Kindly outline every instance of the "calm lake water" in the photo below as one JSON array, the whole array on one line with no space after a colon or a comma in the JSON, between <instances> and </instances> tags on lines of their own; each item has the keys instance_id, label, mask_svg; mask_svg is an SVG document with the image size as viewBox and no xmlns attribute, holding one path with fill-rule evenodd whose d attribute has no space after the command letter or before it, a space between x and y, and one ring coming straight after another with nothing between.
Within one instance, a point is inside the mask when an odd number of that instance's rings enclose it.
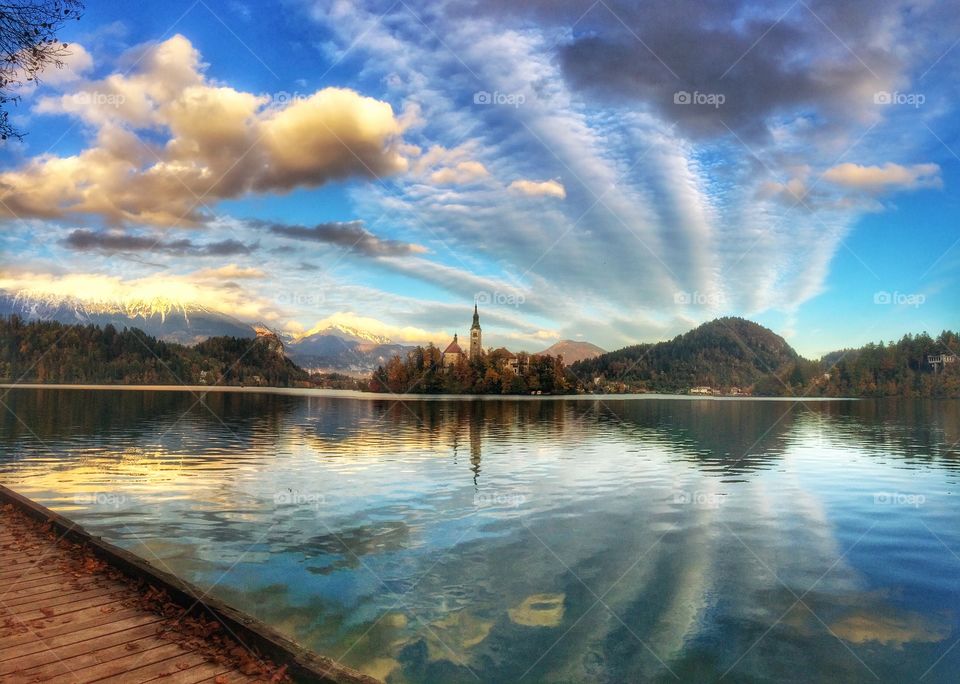
<instances>
[{"instance_id":1,"label":"calm lake water","mask_svg":"<svg viewBox=\"0 0 960 684\"><path fill-rule=\"evenodd\" d=\"M166 392L14 389L4 396L0 424L0 481L184 578L316 650L391 682L577 682L688 681L957 682L960 678L960 520L960 402L854 401L805 403L660 399L553 401L407 401L245 394Z\"/></svg>"}]
</instances>

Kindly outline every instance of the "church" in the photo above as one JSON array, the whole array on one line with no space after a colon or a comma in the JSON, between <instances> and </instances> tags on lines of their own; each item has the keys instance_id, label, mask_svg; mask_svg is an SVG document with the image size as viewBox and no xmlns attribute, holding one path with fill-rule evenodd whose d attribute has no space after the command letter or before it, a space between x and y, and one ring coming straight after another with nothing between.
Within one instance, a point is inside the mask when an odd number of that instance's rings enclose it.
<instances>
[{"instance_id":1,"label":"church","mask_svg":"<svg viewBox=\"0 0 960 684\"><path fill-rule=\"evenodd\" d=\"M470 329L470 335L469 350L468 354L463 351L459 344L457 335L455 334L453 340L444 350L442 354L443 367L449 367L457 365L460 361L468 358L471 360L479 358L482 354L482 334L477 305L475 305L472 325Z\"/></svg>"}]
</instances>

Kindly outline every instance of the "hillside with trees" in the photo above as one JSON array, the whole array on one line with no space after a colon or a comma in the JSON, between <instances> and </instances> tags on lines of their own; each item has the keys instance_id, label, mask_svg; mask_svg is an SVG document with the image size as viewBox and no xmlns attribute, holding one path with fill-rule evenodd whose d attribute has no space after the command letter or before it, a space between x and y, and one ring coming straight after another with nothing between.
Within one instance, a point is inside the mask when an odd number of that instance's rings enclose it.
<instances>
[{"instance_id":1,"label":"hillside with trees","mask_svg":"<svg viewBox=\"0 0 960 684\"><path fill-rule=\"evenodd\" d=\"M625 386L631 390L668 393L681 392L700 386L726 389L751 387L769 375L782 372L801 358L783 338L764 327L745 319L729 317L706 323L669 341L631 346L573 364L570 371L586 386Z\"/></svg>"},{"instance_id":2,"label":"hillside with trees","mask_svg":"<svg viewBox=\"0 0 960 684\"><path fill-rule=\"evenodd\" d=\"M957 354L960 350L960 334L945 330L935 338L925 333L905 336L896 342L869 344L861 348L834 352L824 357L819 369L822 374L817 378L797 377L796 381L805 385L808 393L814 396L901 397L931 397L935 398L960 397L960 362L945 364L935 370L928 361L929 356Z\"/></svg>"},{"instance_id":3,"label":"hillside with trees","mask_svg":"<svg viewBox=\"0 0 960 684\"><path fill-rule=\"evenodd\" d=\"M818 361L801 358L782 337L755 323L740 318L723 318L705 324L670 341L631 346L574 364L570 370L588 391L688 392L693 387L704 386L727 392L735 387L757 396L868 397L960 397L960 362L943 365L937 373L927 360L930 355L956 354L960 349L958 334L947 330L934 339L926 333L905 336L898 342L878 343L830 353Z\"/></svg>"},{"instance_id":4,"label":"hillside with trees","mask_svg":"<svg viewBox=\"0 0 960 684\"><path fill-rule=\"evenodd\" d=\"M0 317L0 380L7 382L46 383L259 385L280 386L308 385L308 375L284 356L282 343L274 336L263 336L258 338L212 337L192 347L160 341L134 328L118 330L112 326L75 325L38 321L26 322L16 316Z\"/></svg>"}]
</instances>

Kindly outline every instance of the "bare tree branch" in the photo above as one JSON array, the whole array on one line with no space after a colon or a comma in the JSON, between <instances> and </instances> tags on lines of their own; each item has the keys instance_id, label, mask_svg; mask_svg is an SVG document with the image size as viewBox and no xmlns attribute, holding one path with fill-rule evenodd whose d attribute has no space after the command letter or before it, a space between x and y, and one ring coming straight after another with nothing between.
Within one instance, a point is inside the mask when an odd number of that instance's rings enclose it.
<instances>
[{"instance_id":1,"label":"bare tree branch","mask_svg":"<svg viewBox=\"0 0 960 684\"><path fill-rule=\"evenodd\" d=\"M15 128L9 121L9 104L19 102L19 96L15 91L26 83L39 83L41 72L51 64L58 68L63 68L63 59L70 54L68 44L59 40L57 34L67 21L79 19L84 8L82 0L21 0L17 2L0 2L0 139L22 138L23 133Z\"/></svg>"}]
</instances>

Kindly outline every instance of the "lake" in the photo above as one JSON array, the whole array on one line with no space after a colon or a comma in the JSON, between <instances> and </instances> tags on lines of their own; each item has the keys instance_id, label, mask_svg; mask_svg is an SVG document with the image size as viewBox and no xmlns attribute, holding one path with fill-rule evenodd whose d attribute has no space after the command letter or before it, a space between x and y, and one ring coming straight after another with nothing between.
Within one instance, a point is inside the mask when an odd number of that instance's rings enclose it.
<instances>
[{"instance_id":1,"label":"lake","mask_svg":"<svg viewBox=\"0 0 960 684\"><path fill-rule=\"evenodd\" d=\"M391 682L566 682L689 681L956 682L960 674L960 402L906 400L813 402L650 398L413 401L256 393L25 389L1 390L0 482L82 523L87 529L194 583L321 653Z\"/></svg>"}]
</instances>

